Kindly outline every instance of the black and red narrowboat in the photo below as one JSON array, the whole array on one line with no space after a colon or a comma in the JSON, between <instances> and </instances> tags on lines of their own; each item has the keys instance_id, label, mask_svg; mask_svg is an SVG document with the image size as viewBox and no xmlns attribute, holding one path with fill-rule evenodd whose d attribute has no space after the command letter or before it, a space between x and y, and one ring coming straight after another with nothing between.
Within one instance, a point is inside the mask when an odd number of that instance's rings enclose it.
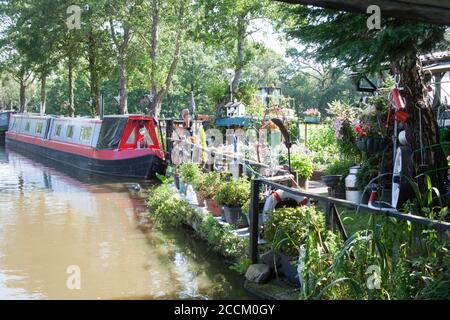
<instances>
[{"instance_id":1,"label":"black and red narrowboat","mask_svg":"<svg viewBox=\"0 0 450 320\"><path fill-rule=\"evenodd\" d=\"M44 116L29 114L16 114L11 116L8 130L6 134L6 144L8 148L18 149L30 154L41 156L75 168L97 174L112 176L143 179L150 179L155 177L156 173L163 174L166 168L165 155L159 144L156 129L156 122L152 117L140 115L105 116L102 120L95 118L75 118Z\"/></svg>"}]
</instances>

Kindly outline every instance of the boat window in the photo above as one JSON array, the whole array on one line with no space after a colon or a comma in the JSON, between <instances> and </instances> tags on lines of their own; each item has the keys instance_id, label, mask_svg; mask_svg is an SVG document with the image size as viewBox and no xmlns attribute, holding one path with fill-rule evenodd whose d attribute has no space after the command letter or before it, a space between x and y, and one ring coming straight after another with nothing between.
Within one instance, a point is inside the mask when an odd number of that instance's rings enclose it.
<instances>
[{"instance_id":1,"label":"boat window","mask_svg":"<svg viewBox=\"0 0 450 320\"><path fill-rule=\"evenodd\" d=\"M146 127L144 127L140 130L142 130L144 134L143 133L144 137L145 145L148 146L154 145L153 144L153 142L148 131Z\"/></svg>"},{"instance_id":2,"label":"boat window","mask_svg":"<svg viewBox=\"0 0 450 320\"><path fill-rule=\"evenodd\" d=\"M60 124L58 124L55 129L55 136L60 137L61 135L62 125Z\"/></svg>"},{"instance_id":3,"label":"boat window","mask_svg":"<svg viewBox=\"0 0 450 320\"><path fill-rule=\"evenodd\" d=\"M15 131L16 125L16 118L13 118L11 121L11 131Z\"/></svg>"},{"instance_id":4,"label":"boat window","mask_svg":"<svg viewBox=\"0 0 450 320\"><path fill-rule=\"evenodd\" d=\"M69 125L67 128L66 133L66 137L70 139L74 138L73 137L74 131L74 127L73 125Z\"/></svg>"},{"instance_id":5,"label":"boat window","mask_svg":"<svg viewBox=\"0 0 450 320\"><path fill-rule=\"evenodd\" d=\"M31 131L30 130L30 125L31 127L29 120L27 123L26 121L25 130L27 132Z\"/></svg>"},{"instance_id":6,"label":"boat window","mask_svg":"<svg viewBox=\"0 0 450 320\"><path fill-rule=\"evenodd\" d=\"M92 134L92 128L90 127L82 127L81 130L80 136L80 140L85 142L89 142L90 139Z\"/></svg>"},{"instance_id":7,"label":"boat window","mask_svg":"<svg viewBox=\"0 0 450 320\"><path fill-rule=\"evenodd\" d=\"M42 122L38 122L40 123L37 123L35 131L35 133L40 134L42 134L43 127L43 123Z\"/></svg>"},{"instance_id":8,"label":"boat window","mask_svg":"<svg viewBox=\"0 0 450 320\"><path fill-rule=\"evenodd\" d=\"M135 143L135 130L133 130L130 135L126 142L127 145L130 145Z\"/></svg>"}]
</instances>

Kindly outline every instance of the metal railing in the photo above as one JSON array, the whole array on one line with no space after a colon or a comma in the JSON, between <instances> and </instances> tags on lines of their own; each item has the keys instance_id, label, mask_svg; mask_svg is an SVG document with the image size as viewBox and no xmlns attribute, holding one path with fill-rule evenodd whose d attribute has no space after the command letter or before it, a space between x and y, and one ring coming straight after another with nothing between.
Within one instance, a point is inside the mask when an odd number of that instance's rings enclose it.
<instances>
[{"instance_id":1,"label":"metal railing","mask_svg":"<svg viewBox=\"0 0 450 320\"><path fill-rule=\"evenodd\" d=\"M359 205L353 202L321 195L304 192L269 180L264 178L261 178L252 180L251 187L250 222L250 238L249 253L252 263L258 263L258 255L259 217L259 197L261 189L261 185L263 185L282 190L296 196L300 196L326 203L325 218L327 228L335 230L338 229L345 240L348 237L337 210L336 206L340 206L355 210L360 214L372 214L383 215L401 220L409 221L413 223L424 225L439 231L446 231L450 230L450 223L433 220L423 217L410 214L401 213L397 211L379 209L375 209L363 204Z\"/></svg>"}]
</instances>

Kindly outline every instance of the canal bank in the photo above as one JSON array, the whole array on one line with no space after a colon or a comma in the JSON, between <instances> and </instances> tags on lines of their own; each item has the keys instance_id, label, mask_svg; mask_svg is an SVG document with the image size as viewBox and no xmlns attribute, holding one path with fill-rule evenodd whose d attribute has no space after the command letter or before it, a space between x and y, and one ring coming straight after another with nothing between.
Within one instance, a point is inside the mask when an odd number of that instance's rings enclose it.
<instances>
[{"instance_id":1,"label":"canal bank","mask_svg":"<svg viewBox=\"0 0 450 320\"><path fill-rule=\"evenodd\" d=\"M205 256L206 246L191 239L183 230L172 232L157 231L149 224L142 226L136 218L147 212L143 192L137 190L133 181L112 182L95 176L80 175L49 163L36 162L23 155L0 148L0 299L246 299L254 297L243 290L241 279L227 267L219 257L212 254ZM79 266L82 287L74 290L68 289L67 282L70 275L67 271L69 266Z\"/></svg>"}]
</instances>

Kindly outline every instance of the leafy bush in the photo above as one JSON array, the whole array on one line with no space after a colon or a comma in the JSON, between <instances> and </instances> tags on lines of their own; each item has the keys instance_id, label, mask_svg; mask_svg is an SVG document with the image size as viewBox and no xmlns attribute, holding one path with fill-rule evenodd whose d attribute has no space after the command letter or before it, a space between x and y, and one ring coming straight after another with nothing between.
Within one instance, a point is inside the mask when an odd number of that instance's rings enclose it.
<instances>
[{"instance_id":1,"label":"leafy bush","mask_svg":"<svg viewBox=\"0 0 450 320\"><path fill-rule=\"evenodd\" d=\"M335 161L339 158L339 151L338 146L334 132L330 125L326 124L326 125L311 129L308 133L308 137L307 144L313 155L312 159L313 163L318 164L327 164L331 163Z\"/></svg>"},{"instance_id":2,"label":"leafy bush","mask_svg":"<svg viewBox=\"0 0 450 320\"><path fill-rule=\"evenodd\" d=\"M378 162L377 158L370 158L362 162L361 166L361 170L357 173L357 184L358 188L362 190L369 184L372 179L378 176L378 165L377 167Z\"/></svg>"},{"instance_id":3,"label":"leafy bush","mask_svg":"<svg viewBox=\"0 0 450 320\"><path fill-rule=\"evenodd\" d=\"M193 211L192 207L186 202L176 197L172 188L167 184L162 184L162 185L151 190L147 205L151 215L152 220L161 228L176 227L183 223Z\"/></svg>"},{"instance_id":4,"label":"leafy bush","mask_svg":"<svg viewBox=\"0 0 450 320\"><path fill-rule=\"evenodd\" d=\"M295 257L299 255L299 249L302 244L305 244L312 229L319 231L319 233L324 233L325 229L324 215L316 211L315 207L301 206L302 207L276 209L270 216L265 225L264 232L265 238L270 241L273 247L279 249L288 256Z\"/></svg>"},{"instance_id":5,"label":"leafy bush","mask_svg":"<svg viewBox=\"0 0 450 320\"><path fill-rule=\"evenodd\" d=\"M313 165L312 161L310 157L304 154L295 153L291 155L291 166L293 171L297 172L298 176L306 179L310 179L313 173Z\"/></svg>"},{"instance_id":6,"label":"leafy bush","mask_svg":"<svg viewBox=\"0 0 450 320\"><path fill-rule=\"evenodd\" d=\"M250 198L250 182L245 178L238 178L240 179L230 181L223 184L218 191L214 199L219 203L225 206L230 207L243 207Z\"/></svg>"},{"instance_id":7,"label":"leafy bush","mask_svg":"<svg viewBox=\"0 0 450 320\"><path fill-rule=\"evenodd\" d=\"M216 194L219 190L221 186L224 182L223 181L224 178L223 175L217 172L210 172L206 174L201 174L196 177L193 183L194 187L197 192L201 192L207 199L213 199Z\"/></svg>"},{"instance_id":8,"label":"leafy bush","mask_svg":"<svg viewBox=\"0 0 450 320\"><path fill-rule=\"evenodd\" d=\"M192 184L195 180L201 173L201 170L197 164L193 163L187 163L180 165L179 169L181 180L187 184Z\"/></svg>"}]
</instances>

